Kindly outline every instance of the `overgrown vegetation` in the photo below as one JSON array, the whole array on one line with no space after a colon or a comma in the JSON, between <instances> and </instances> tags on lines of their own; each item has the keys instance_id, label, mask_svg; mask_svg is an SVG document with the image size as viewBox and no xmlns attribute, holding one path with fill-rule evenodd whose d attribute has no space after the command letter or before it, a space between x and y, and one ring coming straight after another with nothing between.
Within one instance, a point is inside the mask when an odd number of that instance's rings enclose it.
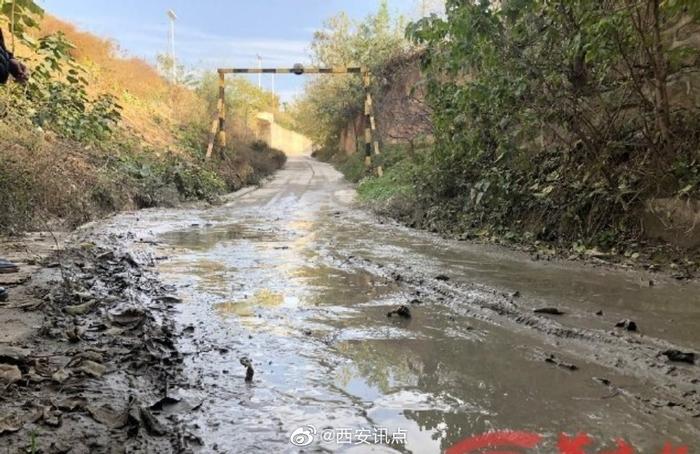
<instances>
[{"instance_id":1,"label":"overgrown vegetation","mask_svg":"<svg viewBox=\"0 0 700 454\"><path fill-rule=\"evenodd\" d=\"M143 60L117 57L115 44L83 32L50 16L43 17L43 11L29 0L11 2L0 1L0 17L15 22L5 28L16 32L11 38L18 55L30 65L32 77L25 85L9 84L0 88L0 212L0 232L7 233L54 226L58 222L71 227L116 210L169 205L187 200L214 200L222 193L255 183L284 164L285 154L259 144L252 146L253 136L246 127L246 121L232 121L232 145L216 153L210 162L203 161L213 109L211 104L217 90L212 85L213 75L206 75L200 81L182 77L186 83L171 84ZM241 80L233 79L227 106L234 120L244 115L251 118L269 103L276 107L277 99Z\"/></svg>"},{"instance_id":2,"label":"overgrown vegetation","mask_svg":"<svg viewBox=\"0 0 700 454\"><path fill-rule=\"evenodd\" d=\"M392 20L386 0L381 0L378 12L361 21L353 21L344 12L325 21L322 31L315 32L311 47L314 64L327 67L340 66L363 66L378 74L389 60L407 51L409 44L404 35L405 22L403 18ZM311 139L324 152L331 155L337 151L338 137L348 121L363 110L364 102L364 90L361 78L352 76L344 77L333 77L321 76L311 80L306 86L305 95L292 109L298 129Z\"/></svg>"},{"instance_id":3,"label":"overgrown vegetation","mask_svg":"<svg viewBox=\"0 0 700 454\"><path fill-rule=\"evenodd\" d=\"M423 80L413 88L422 90L432 114L433 138L402 144L388 136L382 137L387 154L379 158L387 173L381 178L366 175L359 154L348 156L339 149L340 130L358 115L362 95L346 86L334 90L312 85L300 108L327 136L309 133L324 146L316 156L335 163L351 181L359 181L360 198L413 226L462 237L480 237L533 245L535 250L558 250L566 253L637 257L640 250L685 268L697 267L692 250L664 246L648 236L643 220L649 213L649 204L659 200L668 206L690 206L700 195L700 95L695 88L700 78L700 48L694 41L700 34L700 3L688 0L575 0L571 1L527 0L447 0L444 14L433 14L409 24L406 35L413 46L389 40L396 53L419 52ZM355 41L337 19L327 24L330 31L314 44L319 57L341 48L345 55L362 54L363 40ZM378 58L374 72L379 75L389 73L392 59ZM377 80L376 104L384 103L387 89ZM692 225L678 235L695 231Z\"/></svg>"},{"instance_id":4,"label":"overgrown vegetation","mask_svg":"<svg viewBox=\"0 0 700 454\"><path fill-rule=\"evenodd\" d=\"M646 200L655 197L689 197L698 194L699 156L697 147L699 111L679 98L672 82L681 82L684 71L699 68L697 51L676 40L674 27L692 25L697 16L697 3L688 1L662 2L658 0L572 1L514 0L501 2L500 9L488 1L448 1L446 18L433 16L412 24L408 34L427 49L423 60L434 117L437 144L419 170L415 181L420 204L442 221L459 229L488 229L566 245L574 243L611 249L621 240L640 238L640 213Z\"/></svg>"}]
</instances>

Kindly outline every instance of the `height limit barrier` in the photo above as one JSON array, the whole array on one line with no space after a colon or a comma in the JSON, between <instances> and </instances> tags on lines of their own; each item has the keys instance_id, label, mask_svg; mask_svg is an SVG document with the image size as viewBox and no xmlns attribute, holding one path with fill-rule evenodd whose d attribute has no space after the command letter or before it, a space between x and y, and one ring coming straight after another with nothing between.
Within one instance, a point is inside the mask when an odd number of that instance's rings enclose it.
<instances>
[{"instance_id":1,"label":"height limit barrier","mask_svg":"<svg viewBox=\"0 0 700 454\"><path fill-rule=\"evenodd\" d=\"M218 89L219 91L217 105L217 118L213 120L206 155L206 161L211 158L216 142L223 149L226 145L227 141L225 129L225 118L226 114L225 99L225 79L227 74L292 74L296 75L313 74L358 74L362 76L365 98L364 108L365 124L364 140L365 146L365 165L368 169L372 169L372 155L380 155L380 148L376 130L376 122L371 91L372 76L368 69L361 67L310 67L306 68L299 63L290 68L221 68L217 70L219 83ZM376 170L380 177L383 172L382 167L378 166Z\"/></svg>"}]
</instances>

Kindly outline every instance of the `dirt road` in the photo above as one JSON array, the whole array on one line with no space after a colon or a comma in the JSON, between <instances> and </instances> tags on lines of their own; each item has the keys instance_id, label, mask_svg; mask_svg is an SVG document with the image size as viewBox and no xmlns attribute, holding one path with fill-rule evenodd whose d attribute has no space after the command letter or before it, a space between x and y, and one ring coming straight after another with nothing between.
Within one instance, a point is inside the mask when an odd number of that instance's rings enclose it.
<instances>
[{"instance_id":1,"label":"dirt road","mask_svg":"<svg viewBox=\"0 0 700 454\"><path fill-rule=\"evenodd\" d=\"M207 446L225 453L267 447L276 452L299 450L289 442L293 430L310 424L317 431L311 446L348 451L371 430L373 438L384 427L400 444L374 446L378 450L440 452L463 438L489 430L523 430L543 434L542 452L550 451L560 433L586 432L606 446L620 436L644 451L660 450L665 441L690 444L700 441L698 366L668 361L662 350L698 351L700 347L700 287L644 275L569 264L542 263L496 248L449 241L377 221L353 204L354 190L328 165L296 157L273 180L259 189L246 191L224 206L204 211L155 211L120 217L111 228L148 232L159 241L160 269L164 283L177 285L184 300L178 318L186 360L187 384L204 398L204 405L191 416ZM243 357L251 358L256 374L251 385L244 382L245 369L238 361ZM409 305L412 318L387 317L387 312L401 305ZM614 327L621 318L635 320L637 333ZM555 306L563 315L537 314L534 309Z\"/></svg>"},{"instance_id":2,"label":"dirt road","mask_svg":"<svg viewBox=\"0 0 700 454\"><path fill-rule=\"evenodd\" d=\"M129 232L127 244L134 254L153 253L164 286L174 286L184 303L176 305L175 328L178 349L184 356L184 374L169 386L191 405L179 418L204 443L203 452L289 452L310 451L439 453L467 437L492 430L517 430L539 434L542 438L535 451L554 452L560 434L590 433L593 450L614 448L621 437L642 452L660 452L665 442L700 447L700 375L698 366L670 360L664 351L700 352L700 285L641 274L580 265L531 261L529 257L494 247L451 241L377 220L354 204L354 191L331 166L305 158L294 158L264 186L235 193L225 205L209 209L149 210L125 214L91 227L105 235ZM637 331L614 327L622 318L635 321ZM409 307L411 318L386 314L402 305ZM245 382L247 358L253 364L254 380Z\"/></svg>"}]
</instances>

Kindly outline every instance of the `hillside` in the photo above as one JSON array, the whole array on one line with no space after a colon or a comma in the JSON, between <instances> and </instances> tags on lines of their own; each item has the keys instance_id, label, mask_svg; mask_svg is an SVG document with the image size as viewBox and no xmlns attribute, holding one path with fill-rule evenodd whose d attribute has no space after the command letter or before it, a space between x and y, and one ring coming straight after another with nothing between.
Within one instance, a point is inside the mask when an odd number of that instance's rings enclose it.
<instances>
[{"instance_id":1,"label":"hillside","mask_svg":"<svg viewBox=\"0 0 700 454\"><path fill-rule=\"evenodd\" d=\"M238 109L229 109L231 146L217 153L211 163L203 160L216 94L214 75L206 74L198 80L172 84L145 60L126 56L111 39L96 36L48 14L40 16L28 10L28 15L36 20L36 26L26 28L31 38L8 37L16 43L16 55L30 66L33 75L25 86L10 82L0 94L4 114L0 120L0 210L5 214L0 221L0 232L20 232L27 229L73 226L117 210L163 205L173 205L185 200L215 200L218 195L257 181L281 166L285 159L282 153L261 144L250 147L255 136L246 130L240 112L244 111L252 117L261 109L277 103L271 94L261 91L243 79L234 79L227 104L237 103Z\"/></svg>"},{"instance_id":2,"label":"hillside","mask_svg":"<svg viewBox=\"0 0 700 454\"><path fill-rule=\"evenodd\" d=\"M117 97L122 108L123 126L142 138L144 145L164 149L178 146L176 133L178 129L189 123L206 123L208 118L212 113L205 110L206 106L194 91L180 85L172 85L159 74L158 70L142 59L131 57L121 57L119 47L111 40L78 30L75 26L52 16L48 15L41 21L40 32L44 36L61 32L76 47L71 53L86 70L91 94L110 93Z\"/></svg>"}]
</instances>

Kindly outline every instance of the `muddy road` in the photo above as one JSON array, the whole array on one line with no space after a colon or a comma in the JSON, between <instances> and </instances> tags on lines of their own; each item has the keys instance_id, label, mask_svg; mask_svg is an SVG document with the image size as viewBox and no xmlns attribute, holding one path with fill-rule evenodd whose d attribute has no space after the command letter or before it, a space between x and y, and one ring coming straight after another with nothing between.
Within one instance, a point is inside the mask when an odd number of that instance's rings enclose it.
<instances>
[{"instance_id":1,"label":"muddy road","mask_svg":"<svg viewBox=\"0 0 700 454\"><path fill-rule=\"evenodd\" d=\"M538 452L554 452L560 434L590 433L593 451L615 448L615 440L621 437L642 452L660 452L665 442L700 447L700 367L668 358L664 351L700 352L700 285L643 274L575 264L539 262L500 248L446 240L378 220L355 205L354 191L331 166L305 158L291 158L284 169L262 187L238 192L225 205L209 209L149 210L116 216L101 227L108 232L131 232L136 240L130 247L154 254L163 285L174 286L182 300L174 317L185 371L179 382L170 384L198 404L184 418L184 424L201 438L204 452L442 452L466 437L492 430L517 430L541 434ZM386 314L402 305L408 306L411 318ZM614 327L623 318L635 321L637 331ZM247 358L255 371L252 382L245 382Z\"/></svg>"}]
</instances>

